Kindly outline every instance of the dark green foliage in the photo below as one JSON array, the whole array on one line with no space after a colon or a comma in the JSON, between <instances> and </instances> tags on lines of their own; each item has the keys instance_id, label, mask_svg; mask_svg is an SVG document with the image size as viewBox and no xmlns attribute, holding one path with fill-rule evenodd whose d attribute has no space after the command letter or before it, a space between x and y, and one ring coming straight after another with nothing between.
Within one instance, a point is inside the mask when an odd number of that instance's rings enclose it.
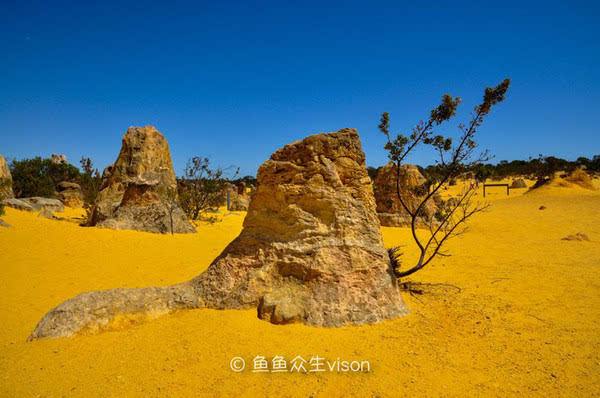
<instances>
[{"instance_id":1,"label":"dark green foliage","mask_svg":"<svg viewBox=\"0 0 600 398\"><path fill-rule=\"evenodd\" d=\"M78 169L74 166L70 164L58 164L52 163L50 159L43 159L39 156L31 159L13 160L10 165L10 168L13 181L13 190L16 197L30 197L34 196L49 197L54 197L56 185L62 181L77 182L80 174Z\"/></svg>"},{"instance_id":2,"label":"dark green foliage","mask_svg":"<svg viewBox=\"0 0 600 398\"><path fill-rule=\"evenodd\" d=\"M368 166L367 169L368 174L372 181L374 181L381 167L375 168L376 167Z\"/></svg>"},{"instance_id":3,"label":"dark green foliage","mask_svg":"<svg viewBox=\"0 0 600 398\"><path fill-rule=\"evenodd\" d=\"M582 157L578 158L576 162L578 166L583 166L585 167L587 171L595 173L600 173L600 155L595 155L591 160L584 157Z\"/></svg>"},{"instance_id":4,"label":"dark green foliage","mask_svg":"<svg viewBox=\"0 0 600 398\"><path fill-rule=\"evenodd\" d=\"M480 182L484 182L488 180L499 180L520 177L535 179L547 180L553 176L555 172L560 171L571 172L577 168L583 166L589 174L600 173L600 155L596 155L591 159L584 157L580 157L575 161L571 161L551 156L545 156L541 155L537 158L530 158L527 160L515 160L511 161L503 160L496 164L486 163L481 163L473 165L473 167L466 169L462 172ZM426 178L428 184L432 184L439 181L442 176L441 168L437 165L430 165L426 167L417 166L422 175Z\"/></svg>"},{"instance_id":5,"label":"dark green foliage","mask_svg":"<svg viewBox=\"0 0 600 398\"><path fill-rule=\"evenodd\" d=\"M241 183L245 183L247 187L248 186L252 185L256 187L258 184L256 177L248 175L234 180L230 180L230 181L233 185L237 185Z\"/></svg>"},{"instance_id":6,"label":"dark green foliage","mask_svg":"<svg viewBox=\"0 0 600 398\"><path fill-rule=\"evenodd\" d=\"M471 171L474 178L479 182L484 182L491 177L493 173L493 169L484 164L478 164L473 167Z\"/></svg>"},{"instance_id":7,"label":"dark green foliage","mask_svg":"<svg viewBox=\"0 0 600 398\"><path fill-rule=\"evenodd\" d=\"M575 161L570 161L556 157L539 155L539 157L526 160L515 160L511 161L503 160L496 164L479 164L468 170L477 179L482 182L487 179L498 180L519 177L526 177L537 180L541 182L546 181L553 177L554 173L560 171L571 172L579 167L584 166L589 173L595 173L600 171L600 155L596 155L592 160L582 157L579 158Z\"/></svg>"},{"instance_id":8,"label":"dark green foliage","mask_svg":"<svg viewBox=\"0 0 600 398\"><path fill-rule=\"evenodd\" d=\"M83 195L84 208L87 216L86 224L90 221L93 204L95 203L101 186L101 176L99 170L95 169L92 161L90 158L82 157L80 163L83 171L80 176L79 182Z\"/></svg>"}]
</instances>

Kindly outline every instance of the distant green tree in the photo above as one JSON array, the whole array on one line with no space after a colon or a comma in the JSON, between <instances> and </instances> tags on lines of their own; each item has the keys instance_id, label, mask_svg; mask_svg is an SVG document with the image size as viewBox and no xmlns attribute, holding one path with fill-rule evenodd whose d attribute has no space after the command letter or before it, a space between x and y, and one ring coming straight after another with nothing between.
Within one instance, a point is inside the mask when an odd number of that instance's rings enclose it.
<instances>
[{"instance_id":1,"label":"distant green tree","mask_svg":"<svg viewBox=\"0 0 600 398\"><path fill-rule=\"evenodd\" d=\"M588 172L590 172L595 173L600 172L600 155L595 155L591 159L584 157L582 157L578 158L576 162L577 166L584 166Z\"/></svg>"},{"instance_id":2,"label":"distant green tree","mask_svg":"<svg viewBox=\"0 0 600 398\"><path fill-rule=\"evenodd\" d=\"M252 185L256 187L258 183L256 177L250 175L246 175L246 176L237 179L231 180L230 181L233 185L237 185L241 183L245 183L247 186Z\"/></svg>"},{"instance_id":3,"label":"distant green tree","mask_svg":"<svg viewBox=\"0 0 600 398\"><path fill-rule=\"evenodd\" d=\"M10 165L10 168L13 181L13 190L16 197L30 197L34 196L49 197L54 197L56 185L62 181L77 182L80 174L79 170L73 165L67 163L55 164L49 159L43 159L39 157L29 159L13 160Z\"/></svg>"},{"instance_id":4,"label":"distant green tree","mask_svg":"<svg viewBox=\"0 0 600 398\"><path fill-rule=\"evenodd\" d=\"M83 172L80 174L79 184L82 190L83 196L83 207L86 212L86 220L85 224L89 224L92 214L92 209L98 195L101 184L101 176L99 170L95 168L91 159L87 157L82 157L80 161L81 167Z\"/></svg>"},{"instance_id":5,"label":"distant green tree","mask_svg":"<svg viewBox=\"0 0 600 398\"><path fill-rule=\"evenodd\" d=\"M600 155L594 155L592 159L586 166L588 170L595 172L600 172Z\"/></svg>"},{"instance_id":6,"label":"distant green tree","mask_svg":"<svg viewBox=\"0 0 600 398\"><path fill-rule=\"evenodd\" d=\"M533 174L534 174L536 181L534 187L538 187L550 181L554 176L556 172L561 171L571 171L572 169L571 165L563 159L558 158L551 156L545 156L540 154L536 162L534 162Z\"/></svg>"},{"instance_id":7,"label":"distant green tree","mask_svg":"<svg viewBox=\"0 0 600 398\"><path fill-rule=\"evenodd\" d=\"M482 164L478 164L474 166L473 175L475 179L478 183L483 183L492 176L493 171L488 165Z\"/></svg>"},{"instance_id":8,"label":"distant green tree","mask_svg":"<svg viewBox=\"0 0 600 398\"><path fill-rule=\"evenodd\" d=\"M368 174L372 181L375 181L376 178L378 173L381 168L382 167L377 167L368 166L367 169Z\"/></svg>"}]
</instances>

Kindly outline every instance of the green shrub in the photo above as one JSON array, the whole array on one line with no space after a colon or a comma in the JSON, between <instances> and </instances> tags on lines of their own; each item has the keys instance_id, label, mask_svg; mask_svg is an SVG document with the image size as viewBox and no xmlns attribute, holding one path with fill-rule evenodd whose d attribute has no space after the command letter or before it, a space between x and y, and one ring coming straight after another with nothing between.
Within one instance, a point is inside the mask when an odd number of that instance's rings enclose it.
<instances>
[{"instance_id":1,"label":"green shrub","mask_svg":"<svg viewBox=\"0 0 600 398\"><path fill-rule=\"evenodd\" d=\"M83 171L80 176L79 182L83 196L83 207L86 212L86 218L85 225L89 224L91 220L93 206L97 198L102 181L100 171L94 167L91 158L82 157L80 161L81 167Z\"/></svg>"},{"instance_id":2,"label":"green shrub","mask_svg":"<svg viewBox=\"0 0 600 398\"><path fill-rule=\"evenodd\" d=\"M79 170L74 166L70 164L58 164L52 163L50 159L43 159L39 156L31 159L13 160L10 165L13 182L12 184L14 193L16 197L30 197L34 196L49 197L53 197L55 192L55 188L57 184L63 181L78 182L80 175Z\"/></svg>"}]
</instances>

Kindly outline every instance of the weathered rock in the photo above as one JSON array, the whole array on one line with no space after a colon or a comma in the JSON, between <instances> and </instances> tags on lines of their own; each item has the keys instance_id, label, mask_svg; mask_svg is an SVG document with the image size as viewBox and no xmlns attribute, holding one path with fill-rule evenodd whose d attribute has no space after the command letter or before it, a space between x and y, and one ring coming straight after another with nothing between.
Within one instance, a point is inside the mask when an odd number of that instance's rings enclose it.
<instances>
[{"instance_id":1,"label":"weathered rock","mask_svg":"<svg viewBox=\"0 0 600 398\"><path fill-rule=\"evenodd\" d=\"M84 202L83 197L83 193L81 188L78 184L64 181L65 182L60 182L57 186L58 193L57 194L58 199L65 205L74 208L79 208L83 206Z\"/></svg>"},{"instance_id":2,"label":"weathered rock","mask_svg":"<svg viewBox=\"0 0 600 398\"><path fill-rule=\"evenodd\" d=\"M1 184L4 180L6 185L0 185L0 199L7 199L14 198L14 195L12 187L12 177L7 163L4 157L0 154L0 182Z\"/></svg>"},{"instance_id":3,"label":"weathered rock","mask_svg":"<svg viewBox=\"0 0 600 398\"><path fill-rule=\"evenodd\" d=\"M545 210L547 207L543 205L539 207L539 210Z\"/></svg>"},{"instance_id":4,"label":"weathered rock","mask_svg":"<svg viewBox=\"0 0 600 398\"><path fill-rule=\"evenodd\" d=\"M121 151L115 163L104 170L102 187L92 211L91 224L105 228L135 230L157 233L171 233L171 224L174 233L193 233L195 230L180 207L175 204L170 213L171 204L177 203L177 185L167 141L152 125L144 127L130 127L123 138Z\"/></svg>"},{"instance_id":5,"label":"weathered rock","mask_svg":"<svg viewBox=\"0 0 600 398\"><path fill-rule=\"evenodd\" d=\"M591 190L596 190L592 180L588 174L584 170L580 169L577 169L570 174L570 175L565 178L565 180L573 184L575 184L583 188Z\"/></svg>"},{"instance_id":6,"label":"weathered rock","mask_svg":"<svg viewBox=\"0 0 600 398\"><path fill-rule=\"evenodd\" d=\"M512 189L516 189L527 188L527 186L526 182L522 179L517 179L513 181L510 187Z\"/></svg>"},{"instance_id":7,"label":"weathered rock","mask_svg":"<svg viewBox=\"0 0 600 398\"><path fill-rule=\"evenodd\" d=\"M81 188L79 184L67 181L62 181L57 185L57 189L60 193L66 190L81 190Z\"/></svg>"},{"instance_id":8,"label":"weathered rock","mask_svg":"<svg viewBox=\"0 0 600 398\"><path fill-rule=\"evenodd\" d=\"M573 235L569 235L566 237L562 238L562 240L571 241L590 241L589 237L584 233L580 232Z\"/></svg>"},{"instance_id":9,"label":"weathered rock","mask_svg":"<svg viewBox=\"0 0 600 398\"><path fill-rule=\"evenodd\" d=\"M60 200L56 199L47 198L39 197L31 197L29 198L21 198L20 200L27 203L32 207L34 211L39 211L45 208L56 212L64 212L64 205Z\"/></svg>"},{"instance_id":10,"label":"weathered rock","mask_svg":"<svg viewBox=\"0 0 600 398\"><path fill-rule=\"evenodd\" d=\"M53 164L67 164L67 159L65 155L52 154L50 159Z\"/></svg>"},{"instance_id":11,"label":"weathered rock","mask_svg":"<svg viewBox=\"0 0 600 398\"><path fill-rule=\"evenodd\" d=\"M243 182L241 182L234 187L229 186L225 188L229 191L229 199L230 197L229 206L229 211L247 211L249 206L250 200L250 195L247 191L247 185Z\"/></svg>"},{"instance_id":12,"label":"weathered rock","mask_svg":"<svg viewBox=\"0 0 600 398\"><path fill-rule=\"evenodd\" d=\"M246 196L238 195L231 195L230 202L230 206L229 211L248 211L248 209L250 201L249 196L245 195Z\"/></svg>"},{"instance_id":13,"label":"weathered rock","mask_svg":"<svg viewBox=\"0 0 600 398\"><path fill-rule=\"evenodd\" d=\"M247 188L245 183L244 182L240 182L237 186L237 194L241 196L247 196Z\"/></svg>"},{"instance_id":14,"label":"weathered rock","mask_svg":"<svg viewBox=\"0 0 600 398\"><path fill-rule=\"evenodd\" d=\"M382 226L389 227L411 227L412 218L408 214L388 213L378 213L378 218ZM415 221L415 228L420 229L429 229L430 225L435 227L439 225L439 222L436 220L426 220L418 216Z\"/></svg>"},{"instance_id":15,"label":"weathered rock","mask_svg":"<svg viewBox=\"0 0 600 398\"><path fill-rule=\"evenodd\" d=\"M4 220L0 219L0 227L8 228L12 228L12 226L6 222Z\"/></svg>"},{"instance_id":16,"label":"weathered rock","mask_svg":"<svg viewBox=\"0 0 600 398\"><path fill-rule=\"evenodd\" d=\"M46 314L32 333L31 338L62 337L89 330L101 329L117 316L156 316L176 309L205 307L220 309L257 308L259 318L278 324L300 322L311 325L334 326L369 323L401 316L409 312L401 298L380 233L371 183L365 167L365 158L356 129L344 129L335 133L314 135L288 145L274 153L258 170L259 186L251 201L242 232L204 272L189 282L162 288L126 289L84 293L65 302Z\"/></svg>"},{"instance_id":17,"label":"weathered rock","mask_svg":"<svg viewBox=\"0 0 600 398\"><path fill-rule=\"evenodd\" d=\"M93 291L80 294L66 301L46 314L38 324L29 339L43 338L70 337L77 333L88 333L101 331L106 327L118 316L131 316L140 315L146 318L156 317L177 309L198 307L198 300L192 287L188 283L167 287L134 288L128 289L121 288L105 291Z\"/></svg>"},{"instance_id":18,"label":"weathered rock","mask_svg":"<svg viewBox=\"0 0 600 398\"><path fill-rule=\"evenodd\" d=\"M11 199L6 199L1 202L6 206L19 210L25 211L29 211L33 212L35 210L30 204L19 199L13 198L9 198Z\"/></svg>"},{"instance_id":19,"label":"weathered rock","mask_svg":"<svg viewBox=\"0 0 600 398\"><path fill-rule=\"evenodd\" d=\"M374 182L374 187L375 197L379 219L382 226L399 227L407 227L411 225L411 218L402 205L397 196L396 180L397 178L397 170L394 163L390 162L379 170ZM426 181L415 165L411 165L405 164L401 165L399 177L401 195L404 201L411 211L415 211L427 192L424 186ZM417 218L416 223L417 228L426 228L437 210L435 200L441 201L441 197L430 199L423 207L421 216Z\"/></svg>"},{"instance_id":20,"label":"weathered rock","mask_svg":"<svg viewBox=\"0 0 600 398\"><path fill-rule=\"evenodd\" d=\"M102 184L100 189L102 189L108 186L108 182L110 177L112 174L114 168L114 164L111 164L107 166L103 171L101 179L102 180Z\"/></svg>"},{"instance_id":21,"label":"weathered rock","mask_svg":"<svg viewBox=\"0 0 600 398\"><path fill-rule=\"evenodd\" d=\"M50 209L42 209L42 210L38 215L38 217L42 218L53 219L57 219L57 218Z\"/></svg>"}]
</instances>

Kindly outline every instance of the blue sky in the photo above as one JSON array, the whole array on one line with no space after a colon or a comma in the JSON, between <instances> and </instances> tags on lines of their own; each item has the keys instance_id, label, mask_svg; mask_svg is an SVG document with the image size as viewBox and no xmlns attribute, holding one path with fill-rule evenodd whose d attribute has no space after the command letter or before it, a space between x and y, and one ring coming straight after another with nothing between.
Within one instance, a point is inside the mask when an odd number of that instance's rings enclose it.
<instances>
[{"instance_id":1,"label":"blue sky","mask_svg":"<svg viewBox=\"0 0 600 398\"><path fill-rule=\"evenodd\" d=\"M90 156L101 169L116 159L124 132L132 125L153 125L168 138L177 175L181 174L187 158L197 155L210 156L216 166L240 165L243 174L250 174L280 146L314 133L334 131L345 126L359 129L369 166L386 164L383 136L376 129L381 112L390 111L393 131L407 132L434 107L445 92L464 99L454 125L467 119L471 108L481 99L483 88L510 76L513 83L507 99L492 112L480 132L480 146L490 149L498 161L548 154L573 159L600 153L600 2L428 2L425 7L415 2L200 2L78 2L4 2L0 14L0 120L2 124L1 153L10 159L64 153L75 165L82 155ZM433 155L424 151L408 160L423 165L433 161Z\"/></svg>"}]
</instances>

